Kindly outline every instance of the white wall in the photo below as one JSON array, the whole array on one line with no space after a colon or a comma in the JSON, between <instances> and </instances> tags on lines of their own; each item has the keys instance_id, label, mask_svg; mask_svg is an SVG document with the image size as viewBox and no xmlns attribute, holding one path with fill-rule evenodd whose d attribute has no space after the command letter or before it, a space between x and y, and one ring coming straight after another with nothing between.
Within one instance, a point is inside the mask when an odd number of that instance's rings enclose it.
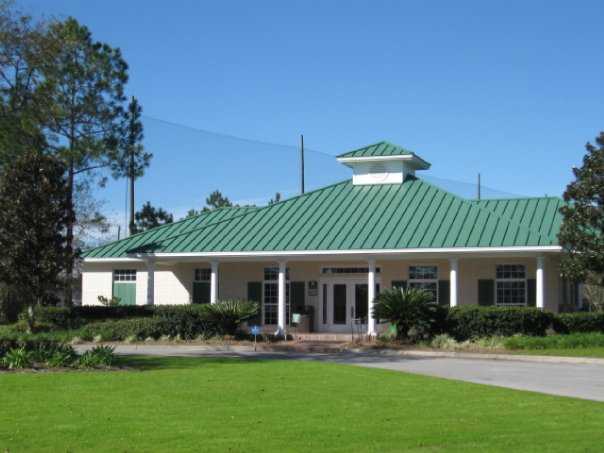
<instances>
[{"instance_id":1,"label":"white wall","mask_svg":"<svg viewBox=\"0 0 604 453\"><path fill-rule=\"evenodd\" d=\"M117 269L137 269L136 298L138 306L146 304L147 294L147 274L145 265L141 263L131 264L85 263L82 272L82 305L98 305L97 296L112 297L112 270ZM155 275L155 304L160 305L191 303L194 268L210 267L208 262L182 263L174 265L157 265ZM503 259L481 258L460 258L459 263L459 295L458 300L460 305L477 304L478 300L477 287L477 279L494 279L496 264L526 264L529 279L535 278L536 258L507 258ZM221 263L219 267L219 299L245 299L247 295L247 282L263 280L263 268L277 263ZM382 288L388 288L393 280L409 280L408 270L410 265L437 265L439 280L449 280L449 263L447 259L427 260L399 260L377 261L376 265L381 268ZM547 257L546 262L545 309L557 312L560 295L559 257ZM367 262L358 261L349 263L319 262L289 262L290 281L319 281L321 267L331 265L361 265L366 266ZM307 304L315 306L318 311L318 298L307 299Z\"/></svg>"}]
</instances>

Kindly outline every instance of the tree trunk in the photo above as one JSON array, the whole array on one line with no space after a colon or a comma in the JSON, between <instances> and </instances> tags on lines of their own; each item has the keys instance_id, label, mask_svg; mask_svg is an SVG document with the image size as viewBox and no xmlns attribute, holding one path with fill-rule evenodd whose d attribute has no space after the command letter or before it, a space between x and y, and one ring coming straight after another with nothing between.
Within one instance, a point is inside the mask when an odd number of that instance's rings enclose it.
<instances>
[{"instance_id":1,"label":"tree trunk","mask_svg":"<svg viewBox=\"0 0 604 453\"><path fill-rule=\"evenodd\" d=\"M134 191L135 189L134 185L133 162L133 157L131 153L130 168L130 216L129 229L130 235L135 234L135 223L134 219L135 215L135 205L134 207L135 199Z\"/></svg>"},{"instance_id":2,"label":"tree trunk","mask_svg":"<svg viewBox=\"0 0 604 453\"><path fill-rule=\"evenodd\" d=\"M75 217L73 197L74 195L74 179L75 175L74 170L74 161L73 157L69 157L68 178L67 184L68 194L68 205L69 217L66 234L66 242L69 259L67 260L65 289L64 294L64 302L66 306L71 307L73 304L73 282L74 250L73 246Z\"/></svg>"}]
</instances>

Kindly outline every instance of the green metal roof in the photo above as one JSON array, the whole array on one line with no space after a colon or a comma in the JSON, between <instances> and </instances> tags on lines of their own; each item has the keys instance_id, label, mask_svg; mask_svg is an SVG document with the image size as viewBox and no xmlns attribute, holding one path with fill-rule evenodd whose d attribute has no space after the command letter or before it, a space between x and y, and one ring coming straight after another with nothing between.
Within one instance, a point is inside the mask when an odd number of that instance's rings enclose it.
<instances>
[{"instance_id":1,"label":"green metal roof","mask_svg":"<svg viewBox=\"0 0 604 453\"><path fill-rule=\"evenodd\" d=\"M380 141L380 142L357 149L337 156L339 158L364 157L377 157L390 156L411 155L415 155L413 152L394 144L384 141Z\"/></svg>"},{"instance_id":2,"label":"green metal roof","mask_svg":"<svg viewBox=\"0 0 604 453\"><path fill-rule=\"evenodd\" d=\"M223 209L202 214L196 217L156 228L140 234L87 251L84 256L90 258L125 257L129 254L150 252L161 253L301 251L373 250L419 248L538 246L558 245L556 235L559 228L559 215L554 212L562 200L546 198L519 200L491 200L477 201L465 200L420 179L408 178L401 184L373 185L355 185L349 180L332 185L261 208Z\"/></svg>"}]
</instances>

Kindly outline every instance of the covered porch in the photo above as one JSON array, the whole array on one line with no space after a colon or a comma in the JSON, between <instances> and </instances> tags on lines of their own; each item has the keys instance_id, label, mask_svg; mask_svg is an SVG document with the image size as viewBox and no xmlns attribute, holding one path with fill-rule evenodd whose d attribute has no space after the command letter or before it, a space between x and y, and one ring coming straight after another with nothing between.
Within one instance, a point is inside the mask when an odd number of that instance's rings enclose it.
<instances>
[{"instance_id":1,"label":"covered porch","mask_svg":"<svg viewBox=\"0 0 604 453\"><path fill-rule=\"evenodd\" d=\"M471 304L507 306L528 306L557 311L560 295L560 284L558 254L528 250L476 251L460 253L459 249L455 252L430 253L396 253L300 255L264 256L217 256L213 257L161 255L141 257L146 275L146 298L143 303L154 305L182 303L213 303L222 299L247 299L260 303L259 316L248 324L258 324L266 332L296 332L353 333L375 336L386 327L372 317L373 303L379 292L392 287L417 287L428 291L438 303L452 307Z\"/></svg>"}]
</instances>

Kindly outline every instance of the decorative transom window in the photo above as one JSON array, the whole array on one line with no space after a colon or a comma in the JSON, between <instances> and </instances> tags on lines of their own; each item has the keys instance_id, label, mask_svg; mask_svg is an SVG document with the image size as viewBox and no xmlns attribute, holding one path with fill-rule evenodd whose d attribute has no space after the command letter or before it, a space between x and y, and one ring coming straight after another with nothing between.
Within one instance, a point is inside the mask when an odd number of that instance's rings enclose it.
<instances>
[{"instance_id":1,"label":"decorative transom window","mask_svg":"<svg viewBox=\"0 0 604 453\"><path fill-rule=\"evenodd\" d=\"M264 268L264 281L278 281L279 268L277 267L268 267ZM286 271L286 280L289 280L289 268L287 268Z\"/></svg>"},{"instance_id":2,"label":"decorative transom window","mask_svg":"<svg viewBox=\"0 0 604 453\"><path fill-rule=\"evenodd\" d=\"M203 282L205 282L210 281L211 277L211 269L209 268L198 268L194 270L194 281Z\"/></svg>"},{"instance_id":3,"label":"decorative transom window","mask_svg":"<svg viewBox=\"0 0 604 453\"><path fill-rule=\"evenodd\" d=\"M322 274L366 274L370 271L368 267L323 267L321 270ZM380 273L381 269L378 267L375 271L376 273Z\"/></svg>"},{"instance_id":4,"label":"decorative transom window","mask_svg":"<svg viewBox=\"0 0 604 453\"><path fill-rule=\"evenodd\" d=\"M432 301L438 301L438 273L437 266L409 266L409 287L414 288L421 289L432 295Z\"/></svg>"},{"instance_id":5,"label":"decorative transom window","mask_svg":"<svg viewBox=\"0 0 604 453\"><path fill-rule=\"evenodd\" d=\"M512 264L497 265L496 270L496 304L504 306L525 306L527 302L527 291L526 268L524 265Z\"/></svg>"},{"instance_id":6,"label":"decorative transom window","mask_svg":"<svg viewBox=\"0 0 604 453\"><path fill-rule=\"evenodd\" d=\"M135 282L136 280L136 270L128 269L121 269L119 270L114 270L113 276L113 280L116 282Z\"/></svg>"}]
</instances>

